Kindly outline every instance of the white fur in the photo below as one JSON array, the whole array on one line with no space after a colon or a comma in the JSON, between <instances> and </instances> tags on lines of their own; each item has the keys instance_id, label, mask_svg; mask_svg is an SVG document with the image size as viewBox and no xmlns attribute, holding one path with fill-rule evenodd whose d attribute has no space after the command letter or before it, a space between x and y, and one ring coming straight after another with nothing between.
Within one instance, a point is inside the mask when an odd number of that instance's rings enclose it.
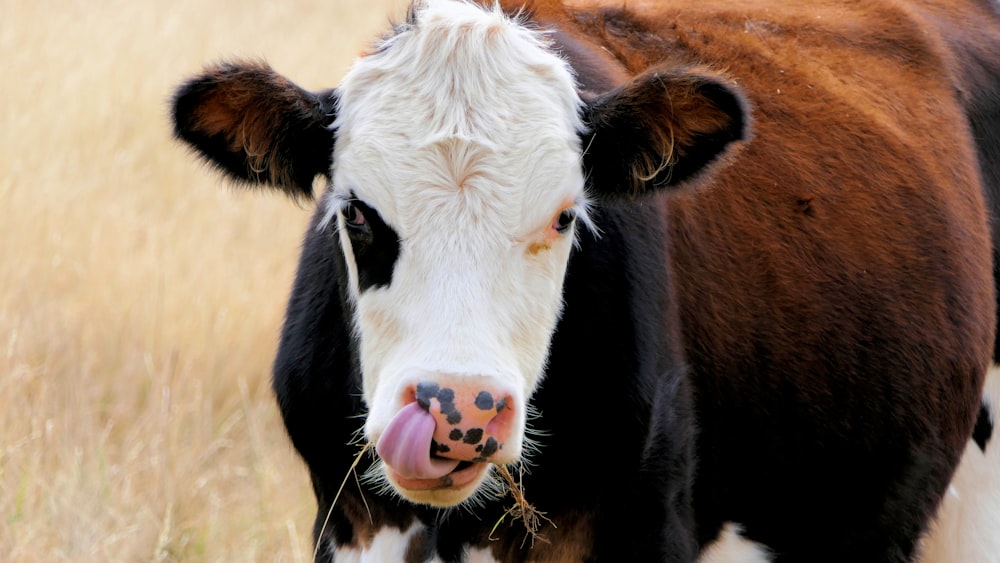
<instances>
[{"instance_id":1,"label":"white fur","mask_svg":"<svg viewBox=\"0 0 1000 563\"><path fill-rule=\"evenodd\" d=\"M760 544L751 541L743 537L740 526L731 522L726 522L717 539L705 547L698 559L698 563L768 563L770 559L767 549Z\"/></svg>"},{"instance_id":2,"label":"white fur","mask_svg":"<svg viewBox=\"0 0 1000 563\"><path fill-rule=\"evenodd\" d=\"M466 551L465 563L499 563L493 556L491 551L484 549L473 548Z\"/></svg>"},{"instance_id":3,"label":"white fur","mask_svg":"<svg viewBox=\"0 0 1000 563\"><path fill-rule=\"evenodd\" d=\"M368 439L375 442L400 406L404 387L434 375L493 376L511 387L516 408L515 438L506 443L497 462L513 462L520 456L527 401L543 373L549 341L561 308L561 290L573 233L552 237L551 222L568 205L587 213L578 133L582 126L574 79L568 64L548 50L544 36L495 11L452 0L429 0L418 11L417 22L356 63L341 83L332 189L336 197L327 198L331 220L337 213L336 205L351 193L377 211L402 239L391 285L361 292L343 217L336 218L350 271L351 295L356 302L364 397L369 409L365 430ZM412 501L446 505L459 503L473 491L401 492Z\"/></svg>"},{"instance_id":4,"label":"white fur","mask_svg":"<svg viewBox=\"0 0 1000 563\"><path fill-rule=\"evenodd\" d=\"M377 532L370 546L363 549L342 547L337 549L334 554L334 562L339 563L390 563L403 561L407 550L413 537L424 530L424 526L419 523L415 523L404 532L393 528L386 528ZM466 552L464 562L469 563L498 563L489 549L469 548ZM444 563L439 557L435 556L424 563Z\"/></svg>"},{"instance_id":5,"label":"white fur","mask_svg":"<svg viewBox=\"0 0 1000 563\"><path fill-rule=\"evenodd\" d=\"M403 531L390 527L383 528L376 533L369 546L362 548L347 548L343 547L336 549L334 560L338 563L375 563L398 562L404 561L407 550L413 537L424 530L424 526L418 522L414 522L407 530Z\"/></svg>"},{"instance_id":6,"label":"white fur","mask_svg":"<svg viewBox=\"0 0 1000 563\"><path fill-rule=\"evenodd\" d=\"M1000 435L996 426L984 454L974 442L970 441L965 450L962 460L939 510L937 517L924 541L922 561L926 563L946 563L961 562L1000 563ZM996 415L1000 410L1000 367L994 365L988 372L984 395L992 410L994 424L1000 421Z\"/></svg>"}]
</instances>

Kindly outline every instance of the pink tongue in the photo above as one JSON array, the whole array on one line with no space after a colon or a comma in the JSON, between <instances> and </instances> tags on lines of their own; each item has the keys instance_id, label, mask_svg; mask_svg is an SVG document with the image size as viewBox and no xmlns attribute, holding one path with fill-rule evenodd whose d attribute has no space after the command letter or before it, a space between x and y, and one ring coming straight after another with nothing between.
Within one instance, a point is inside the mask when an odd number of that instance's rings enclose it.
<instances>
[{"instance_id":1,"label":"pink tongue","mask_svg":"<svg viewBox=\"0 0 1000 563\"><path fill-rule=\"evenodd\" d=\"M434 417L414 401L399 411L389 423L376 445L376 450L385 463L401 476L408 479L438 479L452 472L460 461L434 457L430 455L431 444L436 425Z\"/></svg>"}]
</instances>

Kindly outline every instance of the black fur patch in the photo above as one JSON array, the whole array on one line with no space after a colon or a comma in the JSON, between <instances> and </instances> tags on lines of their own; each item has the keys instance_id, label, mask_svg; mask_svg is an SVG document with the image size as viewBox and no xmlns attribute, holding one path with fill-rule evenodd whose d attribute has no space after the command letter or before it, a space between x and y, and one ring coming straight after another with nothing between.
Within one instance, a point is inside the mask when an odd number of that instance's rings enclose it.
<instances>
[{"instance_id":1,"label":"black fur patch","mask_svg":"<svg viewBox=\"0 0 1000 563\"><path fill-rule=\"evenodd\" d=\"M982 451L985 453L987 444L991 438L993 427L992 417L988 405L982 404L973 432L972 438Z\"/></svg>"},{"instance_id":2,"label":"black fur patch","mask_svg":"<svg viewBox=\"0 0 1000 563\"><path fill-rule=\"evenodd\" d=\"M351 202L363 213L366 220L365 229L359 229L351 227L347 229L358 271L359 289L362 293L373 288L387 287L391 284L394 268L400 254L400 240L398 234L386 223L375 209L359 200L355 199Z\"/></svg>"}]
</instances>

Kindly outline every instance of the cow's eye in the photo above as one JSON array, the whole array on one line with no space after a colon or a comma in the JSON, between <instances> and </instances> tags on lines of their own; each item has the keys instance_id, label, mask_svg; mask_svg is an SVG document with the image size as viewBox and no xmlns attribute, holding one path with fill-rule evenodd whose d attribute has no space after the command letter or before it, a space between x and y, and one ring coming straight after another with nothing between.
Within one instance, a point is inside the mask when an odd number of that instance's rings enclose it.
<instances>
[{"instance_id":1,"label":"cow's eye","mask_svg":"<svg viewBox=\"0 0 1000 563\"><path fill-rule=\"evenodd\" d=\"M576 212L574 208L569 208L562 211L555 220L553 227L557 232L562 233L566 232L572 225L576 217Z\"/></svg>"},{"instance_id":2,"label":"cow's eye","mask_svg":"<svg viewBox=\"0 0 1000 563\"><path fill-rule=\"evenodd\" d=\"M344 218L346 224L349 228L357 230L367 230L367 221L364 214L358 205L353 201L346 201L342 208L341 212Z\"/></svg>"}]
</instances>

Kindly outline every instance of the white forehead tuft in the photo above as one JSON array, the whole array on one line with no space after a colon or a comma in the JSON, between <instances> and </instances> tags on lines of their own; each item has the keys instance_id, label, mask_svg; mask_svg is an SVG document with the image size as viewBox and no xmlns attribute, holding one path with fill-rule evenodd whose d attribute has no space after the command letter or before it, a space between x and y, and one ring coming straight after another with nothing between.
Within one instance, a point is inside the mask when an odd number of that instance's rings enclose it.
<instances>
[{"instance_id":1,"label":"white forehead tuft","mask_svg":"<svg viewBox=\"0 0 1000 563\"><path fill-rule=\"evenodd\" d=\"M547 131L561 131L567 135L576 135L583 127L579 111L580 103L572 71L568 63L551 51L544 31L532 29L502 13L498 6L491 9L457 0L428 0L416 8L414 24L402 27L373 54L359 59L345 77L340 87L341 111L334 126L350 136L352 130L380 120L386 112L420 127L419 136L426 144L457 138L488 144L489 139L501 138L513 120L519 123L536 123ZM395 115L400 109L412 113L405 116ZM401 121L393 120L397 131Z\"/></svg>"},{"instance_id":2,"label":"white forehead tuft","mask_svg":"<svg viewBox=\"0 0 1000 563\"><path fill-rule=\"evenodd\" d=\"M358 60L345 78L340 89L347 114L340 120L350 120L351 100L357 89L369 93L381 83L390 99L401 96L432 103L433 113L421 117L433 117L442 135L458 135L479 138L491 124L465 112L470 108L496 108L483 104L540 93L562 107L563 117L571 121L574 132L582 128L578 110L580 104L572 71L568 63L552 52L544 31L530 28L504 14L498 6L490 10L461 0L429 0L416 8L414 25L403 26L373 54Z\"/></svg>"}]
</instances>

